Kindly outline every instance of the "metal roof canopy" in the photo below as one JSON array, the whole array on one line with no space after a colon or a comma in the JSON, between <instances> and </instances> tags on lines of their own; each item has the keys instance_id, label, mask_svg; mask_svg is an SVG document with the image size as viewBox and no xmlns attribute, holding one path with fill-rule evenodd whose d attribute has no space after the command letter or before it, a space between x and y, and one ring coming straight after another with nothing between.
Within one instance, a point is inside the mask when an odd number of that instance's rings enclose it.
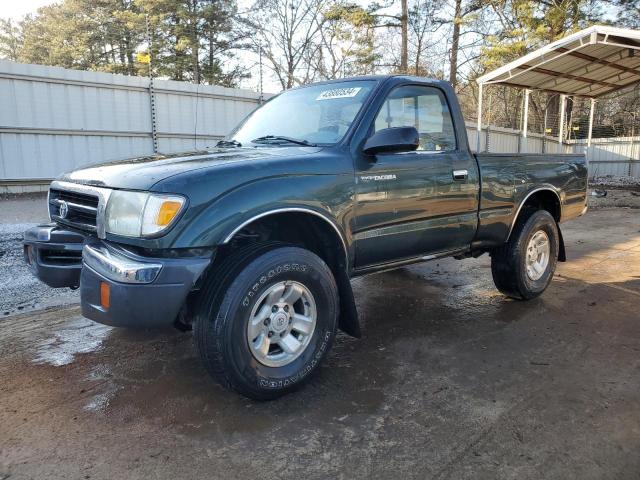
<instances>
[{"instance_id":1,"label":"metal roof canopy","mask_svg":"<svg viewBox=\"0 0 640 480\"><path fill-rule=\"evenodd\" d=\"M497 84L506 85L525 89L525 115L523 135L526 138L527 126L528 97L531 89L561 94L559 140L562 141L566 95L591 98L591 104L588 141L590 147L595 99L606 94L632 86L640 82L640 31L596 25L570 35L526 55L476 79L479 86L478 117L478 131L480 133L482 106L482 91L484 85ZM480 136L478 132L478 151L480 146Z\"/></svg>"}]
</instances>

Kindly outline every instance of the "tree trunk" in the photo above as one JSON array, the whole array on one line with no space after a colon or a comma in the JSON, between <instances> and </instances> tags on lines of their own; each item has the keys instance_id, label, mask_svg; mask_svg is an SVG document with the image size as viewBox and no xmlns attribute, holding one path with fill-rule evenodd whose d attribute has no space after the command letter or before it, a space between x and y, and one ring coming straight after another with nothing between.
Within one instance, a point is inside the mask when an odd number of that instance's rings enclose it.
<instances>
[{"instance_id":1,"label":"tree trunk","mask_svg":"<svg viewBox=\"0 0 640 480\"><path fill-rule=\"evenodd\" d=\"M462 0L456 0L455 5L455 10L453 23L452 42L450 58L450 68L449 81L455 88L457 84L457 71L458 55L460 36L461 12Z\"/></svg>"},{"instance_id":2,"label":"tree trunk","mask_svg":"<svg viewBox=\"0 0 640 480\"><path fill-rule=\"evenodd\" d=\"M119 58L121 66L124 70L126 67L126 55L124 42L119 42L118 48L119 50L118 55L119 53ZM113 46L110 47L113 49Z\"/></svg>"},{"instance_id":3,"label":"tree trunk","mask_svg":"<svg viewBox=\"0 0 640 480\"><path fill-rule=\"evenodd\" d=\"M567 99L565 111L566 117L565 115L566 125L566 138L570 139L573 134L575 139L575 134L572 130L572 118L574 103L574 96L568 96Z\"/></svg>"},{"instance_id":4,"label":"tree trunk","mask_svg":"<svg viewBox=\"0 0 640 480\"><path fill-rule=\"evenodd\" d=\"M401 0L401 5L402 11L400 19L401 27L402 44L401 49L400 69L401 73L408 73L408 4L407 0Z\"/></svg>"},{"instance_id":5,"label":"tree trunk","mask_svg":"<svg viewBox=\"0 0 640 480\"><path fill-rule=\"evenodd\" d=\"M208 55L209 63L208 68L209 66L209 78L208 80L210 85L214 85L214 33L212 28L209 33L209 50Z\"/></svg>"},{"instance_id":6,"label":"tree trunk","mask_svg":"<svg viewBox=\"0 0 640 480\"><path fill-rule=\"evenodd\" d=\"M135 75L135 68L133 52L131 34L127 33L125 37L125 43L127 63L127 71L129 75Z\"/></svg>"},{"instance_id":7,"label":"tree trunk","mask_svg":"<svg viewBox=\"0 0 640 480\"><path fill-rule=\"evenodd\" d=\"M197 34L193 41L192 47L193 79L194 83L198 84L200 83L199 60L199 52Z\"/></svg>"},{"instance_id":8,"label":"tree trunk","mask_svg":"<svg viewBox=\"0 0 640 480\"><path fill-rule=\"evenodd\" d=\"M194 83L198 84L200 83L199 60L199 39L197 23L198 17L197 7L197 3L198 2L194 1L192 6L191 19L192 24L191 33L191 49L192 59L193 79Z\"/></svg>"}]
</instances>

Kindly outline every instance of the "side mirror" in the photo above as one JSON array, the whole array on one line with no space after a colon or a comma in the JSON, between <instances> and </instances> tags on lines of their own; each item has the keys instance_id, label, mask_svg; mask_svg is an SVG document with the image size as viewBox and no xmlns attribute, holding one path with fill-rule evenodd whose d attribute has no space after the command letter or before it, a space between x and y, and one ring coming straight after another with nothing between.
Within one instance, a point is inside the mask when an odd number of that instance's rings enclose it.
<instances>
[{"instance_id":1,"label":"side mirror","mask_svg":"<svg viewBox=\"0 0 640 480\"><path fill-rule=\"evenodd\" d=\"M374 133L365 143L363 148L364 154L373 155L380 153L405 152L417 150L419 143L419 133L415 127L393 127L380 130Z\"/></svg>"}]
</instances>

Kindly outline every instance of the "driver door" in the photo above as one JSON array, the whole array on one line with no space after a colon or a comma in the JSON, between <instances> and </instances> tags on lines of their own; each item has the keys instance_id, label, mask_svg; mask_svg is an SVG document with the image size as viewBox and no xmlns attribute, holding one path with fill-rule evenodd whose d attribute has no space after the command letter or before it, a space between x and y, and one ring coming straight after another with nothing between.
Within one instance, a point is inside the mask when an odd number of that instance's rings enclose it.
<instances>
[{"instance_id":1,"label":"driver door","mask_svg":"<svg viewBox=\"0 0 640 480\"><path fill-rule=\"evenodd\" d=\"M354 236L357 268L372 266L465 248L470 245L476 230L477 220L478 171L475 160L468 150L459 148L446 97L440 89L431 86L405 85L396 88L390 92L377 115L370 134L383 128L413 126L419 131L420 143L417 151L378 154L373 158L361 157L356 164L356 227Z\"/></svg>"}]
</instances>

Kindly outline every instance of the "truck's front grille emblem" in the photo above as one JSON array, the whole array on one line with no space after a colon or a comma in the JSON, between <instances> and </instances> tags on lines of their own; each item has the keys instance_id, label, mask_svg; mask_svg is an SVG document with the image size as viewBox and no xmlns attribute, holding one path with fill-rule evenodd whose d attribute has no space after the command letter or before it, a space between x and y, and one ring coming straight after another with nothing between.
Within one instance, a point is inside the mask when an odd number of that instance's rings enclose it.
<instances>
[{"instance_id":1,"label":"truck's front grille emblem","mask_svg":"<svg viewBox=\"0 0 640 480\"><path fill-rule=\"evenodd\" d=\"M68 202L62 201L59 204L59 215L62 219L66 218L69 212Z\"/></svg>"},{"instance_id":2,"label":"truck's front grille emblem","mask_svg":"<svg viewBox=\"0 0 640 480\"><path fill-rule=\"evenodd\" d=\"M52 220L59 222L68 226L87 231L96 231L97 214L99 198L93 195L51 188L49 198L49 210Z\"/></svg>"}]
</instances>

